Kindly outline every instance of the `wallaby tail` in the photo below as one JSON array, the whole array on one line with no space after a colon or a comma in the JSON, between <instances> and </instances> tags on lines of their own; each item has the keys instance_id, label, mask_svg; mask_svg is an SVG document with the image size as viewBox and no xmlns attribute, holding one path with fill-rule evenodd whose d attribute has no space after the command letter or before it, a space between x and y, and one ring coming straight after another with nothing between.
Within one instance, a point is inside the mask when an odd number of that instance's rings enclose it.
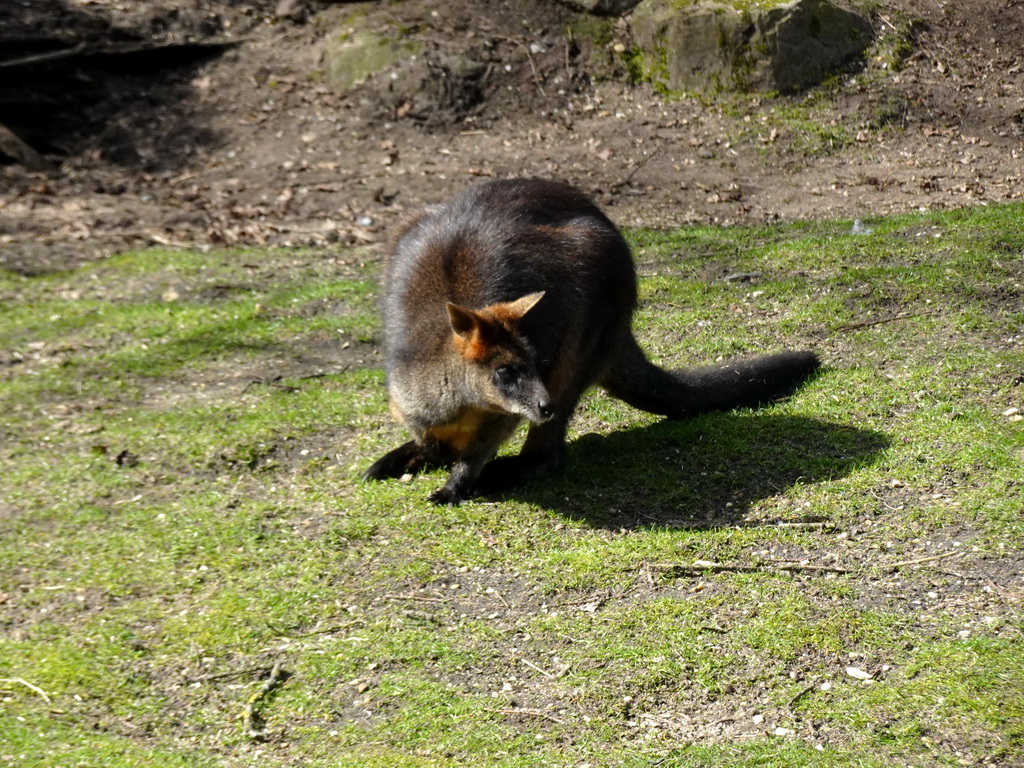
<instances>
[{"instance_id":1,"label":"wallaby tail","mask_svg":"<svg viewBox=\"0 0 1024 768\"><path fill-rule=\"evenodd\" d=\"M600 384L612 395L639 409L679 419L706 412L761 405L790 394L813 375L820 365L817 355L809 351L788 351L775 354L740 359L719 366L677 370L660 369L649 361L630 335L602 379Z\"/></svg>"}]
</instances>

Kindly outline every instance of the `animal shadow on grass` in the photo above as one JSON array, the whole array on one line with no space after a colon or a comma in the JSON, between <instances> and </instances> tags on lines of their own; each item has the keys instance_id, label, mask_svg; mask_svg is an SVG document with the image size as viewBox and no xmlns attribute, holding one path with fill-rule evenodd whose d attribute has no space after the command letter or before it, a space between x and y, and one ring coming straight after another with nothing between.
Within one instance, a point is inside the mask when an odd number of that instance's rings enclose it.
<instances>
[{"instance_id":1,"label":"animal shadow on grass","mask_svg":"<svg viewBox=\"0 0 1024 768\"><path fill-rule=\"evenodd\" d=\"M776 415L759 410L705 415L682 422L663 421L648 426L618 431L606 436L587 434L570 443L567 467L557 475L531 482L505 492L504 497L531 502L594 526L618 529L670 526L705 528L727 527L745 523L746 512L758 500L780 494L795 483L810 484L843 477L874 462L890 441L880 432L803 417Z\"/></svg>"}]
</instances>

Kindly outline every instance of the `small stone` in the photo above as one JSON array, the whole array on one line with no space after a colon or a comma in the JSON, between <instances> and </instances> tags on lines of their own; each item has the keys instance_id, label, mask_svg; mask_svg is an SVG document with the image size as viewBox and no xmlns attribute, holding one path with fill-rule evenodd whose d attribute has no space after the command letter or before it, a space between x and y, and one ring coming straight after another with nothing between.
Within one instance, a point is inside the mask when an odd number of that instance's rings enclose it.
<instances>
[{"instance_id":1,"label":"small stone","mask_svg":"<svg viewBox=\"0 0 1024 768\"><path fill-rule=\"evenodd\" d=\"M299 23L304 23L308 18L309 8L305 0L279 0L275 10L275 15L279 18L284 18Z\"/></svg>"},{"instance_id":2,"label":"small stone","mask_svg":"<svg viewBox=\"0 0 1024 768\"><path fill-rule=\"evenodd\" d=\"M847 666L846 671L847 675L855 679L862 680L868 680L872 678L871 674L859 668L851 666Z\"/></svg>"}]
</instances>

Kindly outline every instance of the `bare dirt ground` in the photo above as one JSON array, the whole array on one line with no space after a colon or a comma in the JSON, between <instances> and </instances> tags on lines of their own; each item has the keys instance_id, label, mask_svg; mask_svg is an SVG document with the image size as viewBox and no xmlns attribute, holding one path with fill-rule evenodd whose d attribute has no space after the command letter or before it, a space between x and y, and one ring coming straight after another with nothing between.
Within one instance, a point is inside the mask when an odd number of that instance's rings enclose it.
<instances>
[{"instance_id":1,"label":"bare dirt ground","mask_svg":"<svg viewBox=\"0 0 1024 768\"><path fill-rule=\"evenodd\" d=\"M880 36L905 31L902 68L886 69L877 57L823 89L782 97L665 98L646 85L628 85L608 50L569 30L578 16L558 4L539 0L449 0L440 11L428 0L305 6L285 17L273 1L42 0L0 9L5 47L0 120L42 153L44 166L34 170L14 162L0 168L0 267L29 274L63 269L125 249L146 246L315 245L339 249L347 244L380 242L398 213L441 199L481 176L536 175L563 178L591 192L619 224L668 227L691 223L742 223L830 216L868 219L891 212L981 204L1024 196L1024 1L966 0L954 3L884 0L871 20ZM342 94L323 84L322 43L365 10L363 25L408 36L422 46L418 66L385 73ZM445 57L456 55L486 65L482 75L460 80L444 70ZM31 110L9 95L17 83L32 95ZM628 30L620 23L611 42L628 42Z\"/></svg>"}]
</instances>

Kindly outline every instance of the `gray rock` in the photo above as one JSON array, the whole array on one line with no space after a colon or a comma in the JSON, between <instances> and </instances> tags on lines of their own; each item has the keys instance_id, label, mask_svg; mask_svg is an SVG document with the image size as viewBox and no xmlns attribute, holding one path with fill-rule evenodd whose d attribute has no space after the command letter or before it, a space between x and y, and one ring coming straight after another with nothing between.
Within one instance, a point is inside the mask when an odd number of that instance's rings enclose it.
<instances>
[{"instance_id":1,"label":"gray rock","mask_svg":"<svg viewBox=\"0 0 1024 768\"><path fill-rule=\"evenodd\" d=\"M874 34L869 21L857 13L840 8L825 0L798 0L790 4L766 11L759 20L757 32L751 39L750 47L766 50L769 64L762 78L762 85L781 91L797 90L818 84L850 60L861 56L873 40Z\"/></svg>"},{"instance_id":2,"label":"gray rock","mask_svg":"<svg viewBox=\"0 0 1024 768\"><path fill-rule=\"evenodd\" d=\"M681 9L677 0L643 0L632 14L631 22L641 73L658 86L671 91L693 91L709 93L725 90L789 92L817 85L851 59L861 56L874 37L870 23L859 14L839 8L826 0L795 0L767 9L738 10L735 6L714 2L697 2Z\"/></svg>"},{"instance_id":3,"label":"gray rock","mask_svg":"<svg viewBox=\"0 0 1024 768\"><path fill-rule=\"evenodd\" d=\"M279 0L275 10L275 17L282 18L298 23L304 23L308 20L310 9L306 0Z\"/></svg>"}]
</instances>

